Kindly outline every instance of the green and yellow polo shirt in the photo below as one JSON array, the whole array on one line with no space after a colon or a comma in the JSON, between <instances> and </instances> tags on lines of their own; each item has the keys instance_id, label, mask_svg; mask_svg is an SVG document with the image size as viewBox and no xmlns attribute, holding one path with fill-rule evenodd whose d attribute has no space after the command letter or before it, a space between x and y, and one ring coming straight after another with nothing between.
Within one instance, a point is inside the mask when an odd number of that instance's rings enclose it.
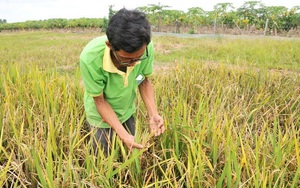
<instances>
[{"instance_id":1,"label":"green and yellow polo shirt","mask_svg":"<svg viewBox=\"0 0 300 188\"><path fill-rule=\"evenodd\" d=\"M102 128L110 128L110 126L102 121L102 118L99 113L94 102L93 97L99 96L103 94L106 100L112 107L121 123L125 122L128 119L136 112L136 108L134 102L138 85L144 77L148 77L153 73L154 50L153 43L149 42L148 48L149 58L136 63L136 66L128 67L126 73L119 70L115 67L111 59L110 53L110 49L107 47L105 42L108 40L106 36L102 36L96 38L89 42L80 55L80 67L85 90L84 97L84 104L87 120L90 125Z\"/></svg>"}]
</instances>

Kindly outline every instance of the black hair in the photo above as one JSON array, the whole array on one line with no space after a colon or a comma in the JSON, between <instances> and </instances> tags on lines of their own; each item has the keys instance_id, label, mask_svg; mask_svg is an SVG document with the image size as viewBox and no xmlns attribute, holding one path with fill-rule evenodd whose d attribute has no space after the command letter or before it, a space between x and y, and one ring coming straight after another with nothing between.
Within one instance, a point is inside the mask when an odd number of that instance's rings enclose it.
<instances>
[{"instance_id":1,"label":"black hair","mask_svg":"<svg viewBox=\"0 0 300 188\"><path fill-rule=\"evenodd\" d=\"M106 31L106 34L111 45L113 49L117 51L121 49L129 53L132 53L138 50L145 44L149 45L151 38L151 28L148 20L147 19L145 14L137 10L128 10L124 8L120 10L114 15L113 15L109 21L108 27Z\"/></svg>"}]
</instances>

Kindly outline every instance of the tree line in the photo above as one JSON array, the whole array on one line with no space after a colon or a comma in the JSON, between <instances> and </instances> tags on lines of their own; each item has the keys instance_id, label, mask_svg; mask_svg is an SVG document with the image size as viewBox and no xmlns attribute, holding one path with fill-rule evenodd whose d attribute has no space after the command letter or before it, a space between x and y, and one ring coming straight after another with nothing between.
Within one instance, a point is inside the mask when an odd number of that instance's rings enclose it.
<instances>
[{"instance_id":1,"label":"tree line","mask_svg":"<svg viewBox=\"0 0 300 188\"><path fill-rule=\"evenodd\" d=\"M2 24L7 23L7 20L5 19L0 19L0 24Z\"/></svg>"},{"instance_id":2,"label":"tree line","mask_svg":"<svg viewBox=\"0 0 300 188\"><path fill-rule=\"evenodd\" d=\"M195 7L189 8L187 12L176 10L172 10L170 6L159 4L150 4L146 6L138 7L137 9L147 14L149 20L151 24L156 31L160 31L162 27L168 26L176 28L172 31L178 32L180 27L188 27L192 31L200 27L211 27L234 28L244 29L253 28L261 30L265 29L276 32L286 31L287 32L292 29L298 29L300 26L300 6L294 6L293 8L289 9L283 6L266 6L260 1L246 1L241 7L235 8L232 3L217 3L212 11L206 11L199 7ZM102 28L104 31L107 26L108 20L114 13L113 5L110 5L108 19L106 17L102 18L57 19L52 19L36 21L30 21L15 23L6 23L6 19L1 19L0 30L42 29L65 28Z\"/></svg>"},{"instance_id":3,"label":"tree line","mask_svg":"<svg viewBox=\"0 0 300 188\"><path fill-rule=\"evenodd\" d=\"M39 29L52 29L73 28L100 28L102 27L103 19L101 18L89 18L69 19L58 18L56 19L37 20L22 22L10 23L0 24L0 31L3 30L20 30Z\"/></svg>"},{"instance_id":4,"label":"tree line","mask_svg":"<svg viewBox=\"0 0 300 188\"><path fill-rule=\"evenodd\" d=\"M235 8L232 3L217 3L212 11L206 11L199 7L195 7L189 8L187 12L176 10L170 10L168 5L154 4L137 8L147 14L152 25L154 25L158 30L165 25L178 25L188 27L194 29L205 26L214 27L218 26L224 28L232 28L247 29L251 27L260 30L266 29L276 32L285 31L287 32L292 29L298 29L300 26L300 6L295 6L290 9L283 6L266 6L260 1L247 1L240 8Z\"/></svg>"}]
</instances>

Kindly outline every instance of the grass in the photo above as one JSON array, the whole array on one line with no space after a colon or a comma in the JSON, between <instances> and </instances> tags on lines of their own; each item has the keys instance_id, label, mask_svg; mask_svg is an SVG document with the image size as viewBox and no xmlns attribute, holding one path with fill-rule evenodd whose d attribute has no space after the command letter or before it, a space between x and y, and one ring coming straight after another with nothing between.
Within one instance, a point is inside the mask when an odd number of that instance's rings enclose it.
<instances>
[{"instance_id":1,"label":"grass","mask_svg":"<svg viewBox=\"0 0 300 188\"><path fill-rule=\"evenodd\" d=\"M90 132L86 129L83 105L83 91L78 64L78 57L84 45L97 35L41 31L33 32L0 33L0 40L0 119L0 186L5 187L224 187L298 187L300 183L300 163L299 144L300 106L299 51L300 41L280 38L211 38L189 39L169 37L153 37L156 50L156 70L152 79L155 89L158 108L165 120L166 133L156 139L147 133L147 121L144 104L138 99L137 123L138 129L137 140L143 144L149 143L151 147L141 150L134 150L130 155L118 140L114 143L118 149L107 159L101 153L95 158L92 154L88 140Z\"/></svg>"},{"instance_id":2,"label":"grass","mask_svg":"<svg viewBox=\"0 0 300 188\"><path fill-rule=\"evenodd\" d=\"M157 57L158 62L166 62L170 63L176 61L188 60L205 61L228 64L229 65L237 65L243 67L257 67L261 69L291 70L299 72L300 56L299 52L300 48L299 44L300 40L299 39L279 38L245 37L244 38L238 37L224 37L218 36L214 38L197 38L199 39L191 38L187 39L172 37L160 37L157 45L159 50Z\"/></svg>"}]
</instances>

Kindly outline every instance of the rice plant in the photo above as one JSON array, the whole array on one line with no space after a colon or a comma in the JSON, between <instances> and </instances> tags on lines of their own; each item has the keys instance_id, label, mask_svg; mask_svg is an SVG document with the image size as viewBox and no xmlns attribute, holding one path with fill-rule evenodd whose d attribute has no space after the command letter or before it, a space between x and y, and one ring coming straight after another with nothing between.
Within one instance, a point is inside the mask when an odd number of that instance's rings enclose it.
<instances>
[{"instance_id":1,"label":"rice plant","mask_svg":"<svg viewBox=\"0 0 300 188\"><path fill-rule=\"evenodd\" d=\"M147 132L147 115L140 98L136 101L138 106L137 117L138 133L136 139L148 147L141 150L127 151L117 137L114 143L116 150L107 159L101 153L94 157L89 140L91 133L86 126L83 105L83 91L78 63L79 54L86 43L96 35L88 34L63 33L44 31L32 32L0 33L0 118L0 185L6 187L196 187L299 187L300 183L300 134L299 130L300 118L299 40L260 38L204 38L194 39L167 37L154 37L156 52L155 74L151 78L155 88L157 105L164 119L167 130L162 136L155 138Z\"/></svg>"}]
</instances>

